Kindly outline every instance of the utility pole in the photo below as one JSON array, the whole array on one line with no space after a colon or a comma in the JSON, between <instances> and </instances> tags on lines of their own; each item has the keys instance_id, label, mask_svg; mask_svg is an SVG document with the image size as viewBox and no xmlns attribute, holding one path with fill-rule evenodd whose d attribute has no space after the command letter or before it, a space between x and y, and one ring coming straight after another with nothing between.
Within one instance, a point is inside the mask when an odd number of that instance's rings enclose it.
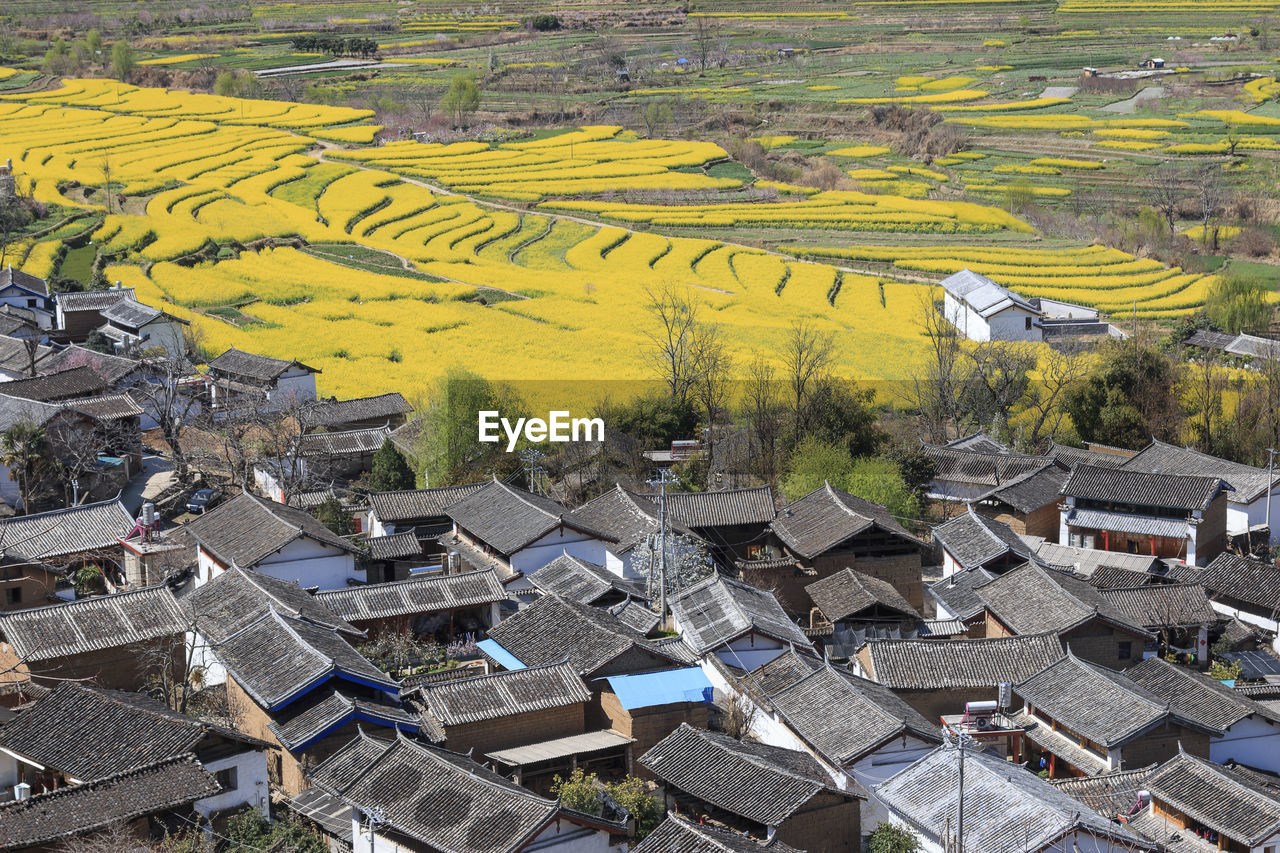
<instances>
[{"instance_id":1,"label":"utility pole","mask_svg":"<svg viewBox=\"0 0 1280 853\"><path fill-rule=\"evenodd\" d=\"M954 748L959 751L958 762L958 785L957 828L955 853L964 853L964 827L965 819L964 804L965 792L964 785L965 759L966 747L973 739L963 731L954 731L944 725L942 731L944 746Z\"/></svg>"},{"instance_id":2,"label":"utility pole","mask_svg":"<svg viewBox=\"0 0 1280 853\"><path fill-rule=\"evenodd\" d=\"M658 566L659 576L659 601L660 625L665 629L667 621L667 529L666 487L669 482L669 469L662 468L657 479L647 481L649 485L655 485L659 487L659 510L660 520Z\"/></svg>"},{"instance_id":3,"label":"utility pole","mask_svg":"<svg viewBox=\"0 0 1280 853\"><path fill-rule=\"evenodd\" d=\"M1269 457L1268 464L1268 486L1266 496L1265 517L1269 540L1276 539L1271 528L1271 511L1272 497L1271 493L1274 487L1274 480L1273 473L1275 456L1277 452L1275 448L1268 448Z\"/></svg>"}]
</instances>

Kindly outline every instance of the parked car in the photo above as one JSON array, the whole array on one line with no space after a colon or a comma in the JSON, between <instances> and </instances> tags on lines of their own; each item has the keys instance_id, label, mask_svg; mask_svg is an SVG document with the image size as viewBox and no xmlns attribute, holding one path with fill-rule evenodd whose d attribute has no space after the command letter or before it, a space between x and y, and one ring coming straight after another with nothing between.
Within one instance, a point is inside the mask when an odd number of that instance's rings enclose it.
<instances>
[{"instance_id":1,"label":"parked car","mask_svg":"<svg viewBox=\"0 0 1280 853\"><path fill-rule=\"evenodd\" d=\"M200 489L193 493L186 506L187 510L192 513L203 513L218 503L222 497L221 490L209 488Z\"/></svg>"}]
</instances>

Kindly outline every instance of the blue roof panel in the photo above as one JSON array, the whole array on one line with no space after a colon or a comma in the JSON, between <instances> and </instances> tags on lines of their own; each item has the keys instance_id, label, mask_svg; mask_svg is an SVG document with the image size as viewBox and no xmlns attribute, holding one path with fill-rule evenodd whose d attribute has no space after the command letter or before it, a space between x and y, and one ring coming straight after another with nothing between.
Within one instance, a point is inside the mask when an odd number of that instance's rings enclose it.
<instances>
[{"instance_id":1,"label":"blue roof panel","mask_svg":"<svg viewBox=\"0 0 1280 853\"><path fill-rule=\"evenodd\" d=\"M610 676L606 678L623 708L630 710L638 708L685 702L711 703L713 699L713 687L700 667L690 667L681 669L639 674Z\"/></svg>"},{"instance_id":2,"label":"blue roof panel","mask_svg":"<svg viewBox=\"0 0 1280 853\"><path fill-rule=\"evenodd\" d=\"M527 666L492 639L484 639L477 643L478 648L487 656L506 669L512 671L523 669Z\"/></svg>"}]
</instances>

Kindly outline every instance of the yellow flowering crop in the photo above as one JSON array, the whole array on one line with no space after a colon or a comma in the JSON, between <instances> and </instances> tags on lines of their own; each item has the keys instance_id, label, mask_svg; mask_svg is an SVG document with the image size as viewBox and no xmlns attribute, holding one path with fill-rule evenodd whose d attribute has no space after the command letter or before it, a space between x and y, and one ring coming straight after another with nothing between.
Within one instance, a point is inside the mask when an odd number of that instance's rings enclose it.
<instances>
[{"instance_id":1,"label":"yellow flowering crop","mask_svg":"<svg viewBox=\"0 0 1280 853\"><path fill-rule=\"evenodd\" d=\"M888 147L865 144L848 146L825 152L830 156L837 156L859 158L863 158L882 155L891 152Z\"/></svg>"}]
</instances>

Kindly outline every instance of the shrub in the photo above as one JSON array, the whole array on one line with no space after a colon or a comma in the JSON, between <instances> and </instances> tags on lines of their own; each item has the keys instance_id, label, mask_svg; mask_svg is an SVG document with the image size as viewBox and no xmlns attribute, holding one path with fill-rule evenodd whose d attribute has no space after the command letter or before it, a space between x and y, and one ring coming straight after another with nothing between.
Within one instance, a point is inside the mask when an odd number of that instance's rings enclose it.
<instances>
[{"instance_id":1,"label":"shrub","mask_svg":"<svg viewBox=\"0 0 1280 853\"><path fill-rule=\"evenodd\" d=\"M1275 240L1267 232L1257 228L1244 228L1229 241L1228 249L1231 254L1238 254L1253 257L1269 257L1275 249Z\"/></svg>"},{"instance_id":2,"label":"shrub","mask_svg":"<svg viewBox=\"0 0 1280 853\"><path fill-rule=\"evenodd\" d=\"M1206 302L1206 309L1211 322L1218 328L1230 334L1264 331L1269 325L1275 310L1267 298L1267 291L1257 279L1228 271L1225 275L1218 277L1210 287Z\"/></svg>"}]
</instances>

